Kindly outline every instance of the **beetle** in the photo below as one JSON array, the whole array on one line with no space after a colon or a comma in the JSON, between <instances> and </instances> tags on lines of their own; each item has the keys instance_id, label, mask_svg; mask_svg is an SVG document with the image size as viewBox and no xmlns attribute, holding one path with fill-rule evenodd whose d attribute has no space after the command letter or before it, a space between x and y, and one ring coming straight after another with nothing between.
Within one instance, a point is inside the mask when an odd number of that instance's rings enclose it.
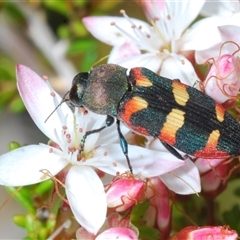
<instances>
[{"instance_id":1,"label":"beetle","mask_svg":"<svg viewBox=\"0 0 240 240\"><path fill-rule=\"evenodd\" d=\"M82 106L96 113L107 116L105 125L101 128L87 132L81 143L82 149L87 136L93 133L98 132L112 125L116 119L118 133L120 138L120 144L127 160L130 171L132 172L132 168L129 161L127 143L120 129L120 122L122 122L133 131L146 136L152 136L158 138L166 148L169 151L178 158L183 159L182 155L175 149L177 149L187 154L198 158L217 159L221 159L238 156L240 155L240 126L238 122L226 112L224 108L210 97L197 89L182 83L177 79L172 80L158 75L146 68L142 67L133 68L128 72L126 68L113 64L103 64L94 68L88 73L86 72L80 73L74 77L69 94L69 100L71 104L76 107Z\"/></svg>"}]
</instances>

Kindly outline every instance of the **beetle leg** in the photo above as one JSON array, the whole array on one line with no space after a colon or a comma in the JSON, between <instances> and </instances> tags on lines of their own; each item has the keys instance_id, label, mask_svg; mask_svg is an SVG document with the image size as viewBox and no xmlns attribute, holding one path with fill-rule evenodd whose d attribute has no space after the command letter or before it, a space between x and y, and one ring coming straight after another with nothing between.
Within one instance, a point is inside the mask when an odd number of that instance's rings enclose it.
<instances>
[{"instance_id":1,"label":"beetle leg","mask_svg":"<svg viewBox=\"0 0 240 240\"><path fill-rule=\"evenodd\" d=\"M82 139L80 145L80 149L81 147L80 154L84 149L84 145L87 137L92 134L95 133L99 132L108 127L112 125L113 124L115 119L113 119L115 118L109 115L108 114L105 122L105 125L103 127L89 131L86 132Z\"/></svg>"},{"instance_id":2,"label":"beetle leg","mask_svg":"<svg viewBox=\"0 0 240 240\"><path fill-rule=\"evenodd\" d=\"M120 126L120 122L117 118L117 128L119 136L120 142L121 147L124 154L126 158L129 169L131 173L133 173L131 163L130 165L130 160L128 156L128 144L121 131Z\"/></svg>"},{"instance_id":3,"label":"beetle leg","mask_svg":"<svg viewBox=\"0 0 240 240\"><path fill-rule=\"evenodd\" d=\"M178 151L167 143L161 140L160 140L164 147L172 154L179 159L184 160L184 159Z\"/></svg>"}]
</instances>

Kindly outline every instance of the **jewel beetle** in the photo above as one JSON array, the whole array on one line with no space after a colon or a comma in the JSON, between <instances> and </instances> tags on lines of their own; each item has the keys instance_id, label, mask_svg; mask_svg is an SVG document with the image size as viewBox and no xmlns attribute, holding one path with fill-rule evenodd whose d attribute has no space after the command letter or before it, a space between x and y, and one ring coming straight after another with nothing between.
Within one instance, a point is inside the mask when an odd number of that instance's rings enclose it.
<instances>
[{"instance_id":1,"label":"jewel beetle","mask_svg":"<svg viewBox=\"0 0 240 240\"><path fill-rule=\"evenodd\" d=\"M240 155L240 126L238 122L226 112L224 108L210 97L198 90L182 83L177 79L172 80L158 75L146 68L140 67L133 68L127 71L127 69L115 64L104 64L94 68L88 73L86 72L80 73L73 78L72 86L69 93L69 100L73 106L78 107L82 106L96 113L107 116L105 125L101 128L87 132L82 141L83 148L85 140L88 135L100 131L113 124L116 118L118 132L120 139L120 144L125 155L131 172L133 172L129 161L127 143L120 129L120 121L132 130L143 135L157 137L169 151L178 158L183 159L177 149L191 156L210 159L221 159L238 156Z\"/></svg>"}]
</instances>

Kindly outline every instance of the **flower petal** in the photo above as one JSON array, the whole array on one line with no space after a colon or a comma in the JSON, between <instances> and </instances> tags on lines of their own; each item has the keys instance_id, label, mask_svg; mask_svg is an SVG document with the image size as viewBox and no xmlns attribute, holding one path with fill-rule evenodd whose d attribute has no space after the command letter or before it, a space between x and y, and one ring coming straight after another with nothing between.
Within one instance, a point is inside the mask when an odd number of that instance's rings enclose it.
<instances>
[{"instance_id":1,"label":"flower petal","mask_svg":"<svg viewBox=\"0 0 240 240\"><path fill-rule=\"evenodd\" d=\"M218 57L225 54L233 54L237 49L237 45L240 45L240 36L239 38L240 30L240 26L226 25L224 26L219 26L218 29L220 34L218 35L222 38L221 39L217 44L208 49L200 51L196 51L195 54L195 58L197 63L200 64L205 63L207 60ZM229 41L229 43L224 45L222 44L227 41ZM239 56L238 52L235 56ZM238 14L238 15L240 19L240 14Z\"/></svg>"},{"instance_id":2,"label":"flower petal","mask_svg":"<svg viewBox=\"0 0 240 240\"><path fill-rule=\"evenodd\" d=\"M159 21L155 21L160 30L163 30L167 29L169 31L161 31L167 41L171 41L174 35L175 39L179 39L183 32L189 25L198 15L204 3L204 0L196 1L187 1L189 0L183 1L148 1L142 0L143 7L148 18L153 20L159 17Z\"/></svg>"},{"instance_id":3,"label":"flower petal","mask_svg":"<svg viewBox=\"0 0 240 240\"><path fill-rule=\"evenodd\" d=\"M161 66L162 59L157 56L156 54L150 53L143 53L145 54L137 55L128 59L126 59L123 61L121 61L117 62L117 64L127 68L142 67L148 68L154 72L158 73L159 69L159 66Z\"/></svg>"},{"instance_id":4,"label":"flower petal","mask_svg":"<svg viewBox=\"0 0 240 240\"><path fill-rule=\"evenodd\" d=\"M138 239L138 236L133 230L129 228L125 228L115 227L116 228L111 228L105 231L97 236L96 240L110 240L114 239L123 240L133 240Z\"/></svg>"},{"instance_id":5,"label":"flower petal","mask_svg":"<svg viewBox=\"0 0 240 240\"><path fill-rule=\"evenodd\" d=\"M178 159L168 152L162 152L151 150L144 148L132 145L128 145L129 158L133 169L133 173L139 175L143 177L151 177L158 176L173 170L181 166L185 165L185 161ZM118 172L123 173L129 170L126 159L121 149L120 144L113 144L106 146L101 146L95 150L94 155L99 156L94 159L89 159L87 162L88 165L92 165L104 172L114 176Z\"/></svg>"},{"instance_id":6,"label":"flower petal","mask_svg":"<svg viewBox=\"0 0 240 240\"><path fill-rule=\"evenodd\" d=\"M218 43L222 40L221 39L217 26L222 25L221 23L221 19L217 17L213 17L209 18L206 18L201 20L197 22L183 35L182 40L183 45L180 47L181 51L198 50L203 50L209 48ZM206 37L207 35L207 39L206 41Z\"/></svg>"},{"instance_id":7,"label":"flower petal","mask_svg":"<svg viewBox=\"0 0 240 240\"><path fill-rule=\"evenodd\" d=\"M219 51L221 47L222 43L219 43L210 48L205 50L197 51L195 53L195 58L197 63L200 64L205 64L207 60L209 60L215 57L218 57L219 55Z\"/></svg>"},{"instance_id":8,"label":"flower petal","mask_svg":"<svg viewBox=\"0 0 240 240\"><path fill-rule=\"evenodd\" d=\"M238 234L235 230L231 230L228 226L203 226L201 227L197 226L190 226L183 228L180 232L176 233L172 238L173 239L186 239L190 240L203 239L208 239L209 237L212 239L216 239L233 240L237 240L238 238Z\"/></svg>"},{"instance_id":9,"label":"flower petal","mask_svg":"<svg viewBox=\"0 0 240 240\"><path fill-rule=\"evenodd\" d=\"M67 175L65 184L66 186L66 192L69 203L75 217L81 226L85 228L90 233L96 234L106 219L107 203L103 185L101 181L95 172L91 167L80 166L72 166Z\"/></svg>"},{"instance_id":10,"label":"flower petal","mask_svg":"<svg viewBox=\"0 0 240 240\"><path fill-rule=\"evenodd\" d=\"M206 16L213 16L215 15L220 16L224 18L231 17L235 12L239 12L240 10L240 6L238 1L218 1L206 0L206 1L201 11L201 15Z\"/></svg>"},{"instance_id":11,"label":"flower petal","mask_svg":"<svg viewBox=\"0 0 240 240\"><path fill-rule=\"evenodd\" d=\"M68 164L66 161L60 158L58 154L52 153L49 152L50 148L46 146L36 145L30 145L28 146L22 147L15 150L7 153L0 156L0 184L7 186L19 186L28 185L40 182L50 178L46 175L43 179L43 173L39 170L48 170L50 174L55 175ZM58 152L58 150L55 151Z\"/></svg>"},{"instance_id":12,"label":"flower petal","mask_svg":"<svg viewBox=\"0 0 240 240\"><path fill-rule=\"evenodd\" d=\"M186 164L180 168L176 169L170 173L160 176L161 179L169 189L179 194L189 194L196 193L201 191L200 178L198 170L194 163L190 160L188 159L184 161L186 162Z\"/></svg>"},{"instance_id":13,"label":"flower petal","mask_svg":"<svg viewBox=\"0 0 240 240\"><path fill-rule=\"evenodd\" d=\"M114 46L118 46L124 43L127 37L115 26L110 23L114 23L113 22L118 26L125 31L126 31L129 36L130 39L134 37L135 37L134 31L132 27L132 25L126 18L122 17L108 17L102 16L104 17L85 17L82 19L83 23L88 30L94 37L103 42L110 45ZM137 19L131 18L131 21L137 26L142 26L143 30L148 32L149 26L147 23ZM104 32L103 34L103 30L104 28Z\"/></svg>"},{"instance_id":14,"label":"flower petal","mask_svg":"<svg viewBox=\"0 0 240 240\"><path fill-rule=\"evenodd\" d=\"M141 52L138 46L132 42L130 41L126 41L121 45L116 45L111 51L110 55L108 59L108 63L113 63L118 64L118 62L127 60L128 59L132 57L138 56L142 53Z\"/></svg>"},{"instance_id":15,"label":"flower petal","mask_svg":"<svg viewBox=\"0 0 240 240\"><path fill-rule=\"evenodd\" d=\"M214 168L216 167L224 161L226 160L224 159L205 159L199 158L195 161L195 165L196 165L198 169L201 174L213 169Z\"/></svg>"},{"instance_id":16,"label":"flower petal","mask_svg":"<svg viewBox=\"0 0 240 240\"><path fill-rule=\"evenodd\" d=\"M221 32L221 37L223 42L230 41L235 43L239 45L238 46L240 45L240 27L238 26L230 25L226 25L224 26L220 26L218 27L220 34ZM234 43L235 46L231 47L234 49L230 49L229 52L233 52L232 53L236 51L236 46ZM233 45L228 45L228 48L232 46Z\"/></svg>"},{"instance_id":17,"label":"flower petal","mask_svg":"<svg viewBox=\"0 0 240 240\"><path fill-rule=\"evenodd\" d=\"M135 179L131 179L125 178L127 179L119 179L115 181L112 182L108 188L106 194L108 204L108 208L115 208L117 212L121 212L126 210L132 206L136 204L136 202L142 200L142 197L145 191L145 186L143 181Z\"/></svg>"},{"instance_id":18,"label":"flower petal","mask_svg":"<svg viewBox=\"0 0 240 240\"><path fill-rule=\"evenodd\" d=\"M54 133L54 129L62 129L63 124L60 120L59 114L58 116L59 111L55 111L55 113L49 118L47 122L45 121L49 115L56 107L54 103L53 97L50 95L52 91L44 80L33 71L29 68L23 65L17 65L16 71L17 73L17 86L21 97L27 109L33 120L40 130L47 136L52 140L57 142L57 140ZM70 118L72 115L71 111L67 105L64 102L61 106L62 112ZM61 101L60 96L54 91L55 96L59 104Z\"/></svg>"},{"instance_id":19,"label":"flower petal","mask_svg":"<svg viewBox=\"0 0 240 240\"><path fill-rule=\"evenodd\" d=\"M163 62L161 66L160 75L171 79L179 79L181 82L186 84L190 86L194 86L199 79L190 61L183 56L179 55L174 56L170 56L166 58Z\"/></svg>"}]
</instances>

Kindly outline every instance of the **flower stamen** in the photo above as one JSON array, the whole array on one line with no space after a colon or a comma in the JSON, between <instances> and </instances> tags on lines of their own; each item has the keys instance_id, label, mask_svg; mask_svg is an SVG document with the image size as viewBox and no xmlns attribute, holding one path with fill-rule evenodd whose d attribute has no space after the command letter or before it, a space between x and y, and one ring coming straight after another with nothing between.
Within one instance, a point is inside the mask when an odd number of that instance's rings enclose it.
<instances>
[{"instance_id":1,"label":"flower stamen","mask_svg":"<svg viewBox=\"0 0 240 240\"><path fill-rule=\"evenodd\" d=\"M139 41L138 40L134 38L124 30L118 26L118 25L114 22L109 23L113 26L115 26L120 32L126 36L131 40L139 45Z\"/></svg>"},{"instance_id":2,"label":"flower stamen","mask_svg":"<svg viewBox=\"0 0 240 240\"><path fill-rule=\"evenodd\" d=\"M160 31L156 24L157 23L153 20L150 20L150 22L153 27L153 28L159 37L163 42L164 44L171 53L171 49L169 45L168 44L168 43L161 32ZM156 21L156 16L155 19Z\"/></svg>"}]
</instances>

